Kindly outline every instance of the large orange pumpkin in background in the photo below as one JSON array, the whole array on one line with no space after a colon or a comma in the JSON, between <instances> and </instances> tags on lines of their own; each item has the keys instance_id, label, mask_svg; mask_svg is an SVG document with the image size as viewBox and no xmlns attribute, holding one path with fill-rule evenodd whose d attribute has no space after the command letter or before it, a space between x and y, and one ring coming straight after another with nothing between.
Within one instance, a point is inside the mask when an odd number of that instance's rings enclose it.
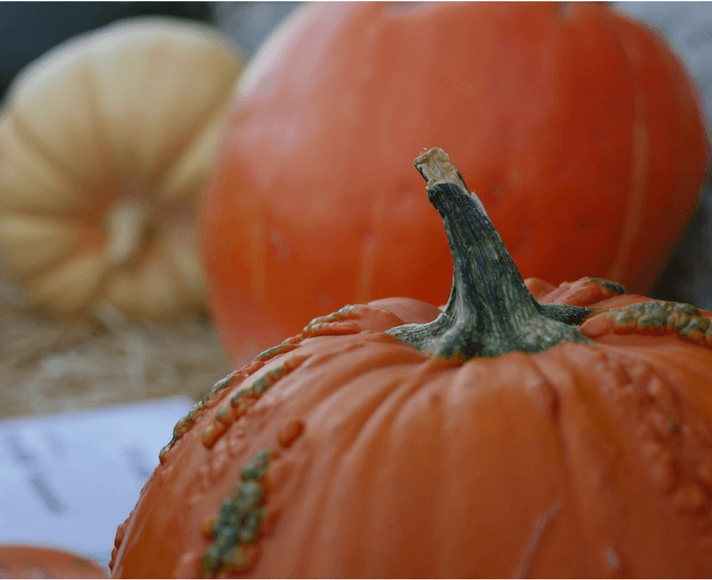
<instances>
[{"instance_id":1,"label":"large orange pumpkin in background","mask_svg":"<svg viewBox=\"0 0 712 580\"><path fill-rule=\"evenodd\" d=\"M455 265L451 298L443 310L413 299L393 298L349 307L313 321L299 335L266 352L219 383L178 425L130 518L119 529L111 565L114 577L511 577L710 577L712 573L712 315L690 306L628 295L615 283L588 278L555 287L537 279L522 280L496 231L441 150L433 150L416 161L428 184L428 196L443 218Z\"/></svg>"},{"instance_id":2,"label":"large orange pumpkin in background","mask_svg":"<svg viewBox=\"0 0 712 580\"><path fill-rule=\"evenodd\" d=\"M408 296L439 304L446 300L451 269L446 242L435 213L418 194L417 177L407 171L410 153L437 143L461 160L462 174L479 194L524 276L537 275L556 283L589 275L615 280L637 293L649 289L695 206L706 162L706 140L700 104L685 68L658 34L599 3L366 3L308 4L274 34L245 70L204 200L202 220L202 251L213 312L232 361L240 364L260 350L298 331L308 320L346 304L390 296Z\"/></svg>"}]
</instances>

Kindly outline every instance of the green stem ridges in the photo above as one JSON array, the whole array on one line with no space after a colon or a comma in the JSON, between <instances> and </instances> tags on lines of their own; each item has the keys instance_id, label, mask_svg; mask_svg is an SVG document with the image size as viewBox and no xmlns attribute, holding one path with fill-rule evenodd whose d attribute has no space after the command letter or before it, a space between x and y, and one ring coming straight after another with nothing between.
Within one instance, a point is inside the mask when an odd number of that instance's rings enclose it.
<instances>
[{"instance_id":1,"label":"green stem ridges","mask_svg":"<svg viewBox=\"0 0 712 580\"><path fill-rule=\"evenodd\" d=\"M494 357L513 351L532 353L541 352L561 343L576 342L590 342L573 325L581 323L595 309L573 306L539 304L528 290L515 264L490 220L479 198L468 190L462 177L442 149L434 148L415 159L415 166L427 182L426 190L430 201L442 218L451 250L454 268L451 294L443 312L432 322L425 324L409 324L393 328L387 333L422 351L438 357L467 359L479 356Z\"/></svg>"}]
</instances>

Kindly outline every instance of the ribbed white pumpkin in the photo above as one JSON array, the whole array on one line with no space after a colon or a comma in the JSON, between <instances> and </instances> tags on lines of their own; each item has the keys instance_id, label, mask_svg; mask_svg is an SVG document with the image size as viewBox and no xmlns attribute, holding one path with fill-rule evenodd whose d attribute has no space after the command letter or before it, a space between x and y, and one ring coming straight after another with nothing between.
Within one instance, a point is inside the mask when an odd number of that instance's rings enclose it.
<instances>
[{"instance_id":1,"label":"ribbed white pumpkin","mask_svg":"<svg viewBox=\"0 0 712 580\"><path fill-rule=\"evenodd\" d=\"M221 134L224 117L244 62L238 46L208 25L167 18L146 17L127 20L78 36L51 50L20 73L9 90L0 117L0 255L4 267L42 303L61 315L91 312L98 304L109 302L129 314L156 319L172 318L204 304L203 278L196 246L196 217L201 188Z\"/></svg>"}]
</instances>

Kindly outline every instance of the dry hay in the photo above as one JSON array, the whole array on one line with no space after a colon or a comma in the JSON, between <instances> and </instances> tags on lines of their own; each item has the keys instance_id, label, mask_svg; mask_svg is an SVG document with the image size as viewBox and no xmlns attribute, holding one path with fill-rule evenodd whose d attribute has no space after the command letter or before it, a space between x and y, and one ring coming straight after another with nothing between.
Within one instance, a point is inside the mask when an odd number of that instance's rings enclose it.
<instances>
[{"instance_id":1,"label":"dry hay","mask_svg":"<svg viewBox=\"0 0 712 580\"><path fill-rule=\"evenodd\" d=\"M197 314L173 324L165 324L128 320L119 311L106 309L93 319L64 321L51 317L40 307L36 306L20 288L0 275L0 419L19 416L101 407L121 403L185 394L196 401L219 379L231 370L208 315Z\"/></svg>"}]
</instances>

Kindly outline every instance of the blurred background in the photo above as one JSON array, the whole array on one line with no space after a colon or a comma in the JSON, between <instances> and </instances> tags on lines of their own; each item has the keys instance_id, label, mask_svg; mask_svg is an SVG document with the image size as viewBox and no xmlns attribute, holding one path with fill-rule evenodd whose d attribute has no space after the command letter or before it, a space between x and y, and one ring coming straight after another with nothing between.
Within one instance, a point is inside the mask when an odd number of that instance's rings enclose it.
<instances>
[{"instance_id":1,"label":"blurred background","mask_svg":"<svg viewBox=\"0 0 712 580\"><path fill-rule=\"evenodd\" d=\"M0 270L0 418L100 406L126 401L155 398L180 393L197 399L218 379L231 370L207 313L192 315L168 327L140 320L130 322L120 318L67 323L47 316ZM97 3L73 2L51 3L26 2L0 2L0 96L20 70L52 47L80 33L126 18L141 15L169 15L205 23L222 31L250 57L270 31L300 4L291 2L123 2ZM686 63L701 91L706 110L712 111L712 3L696 2L614 2L615 8L643 21L661 32ZM712 308L712 187L708 183L702 192L700 206L664 273L655 285L654 297L691 303L699 307Z\"/></svg>"},{"instance_id":2,"label":"blurred background","mask_svg":"<svg viewBox=\"0 0 712 580\"><path fill-rule=\"evenodd\" d=\"M708 133L710 129L709 119L712 108L712 4L701 2L619 2L614 4L619 10L648 24L662 34L681 57L696 81L701 94L708 121ZM709 178L701 194L700 205L670 262L655 286L653 296L657 298L687 302L706 309L712 309L712 228L709 221L712 216L712 185Z\"/></svg>"}]
</instances>

